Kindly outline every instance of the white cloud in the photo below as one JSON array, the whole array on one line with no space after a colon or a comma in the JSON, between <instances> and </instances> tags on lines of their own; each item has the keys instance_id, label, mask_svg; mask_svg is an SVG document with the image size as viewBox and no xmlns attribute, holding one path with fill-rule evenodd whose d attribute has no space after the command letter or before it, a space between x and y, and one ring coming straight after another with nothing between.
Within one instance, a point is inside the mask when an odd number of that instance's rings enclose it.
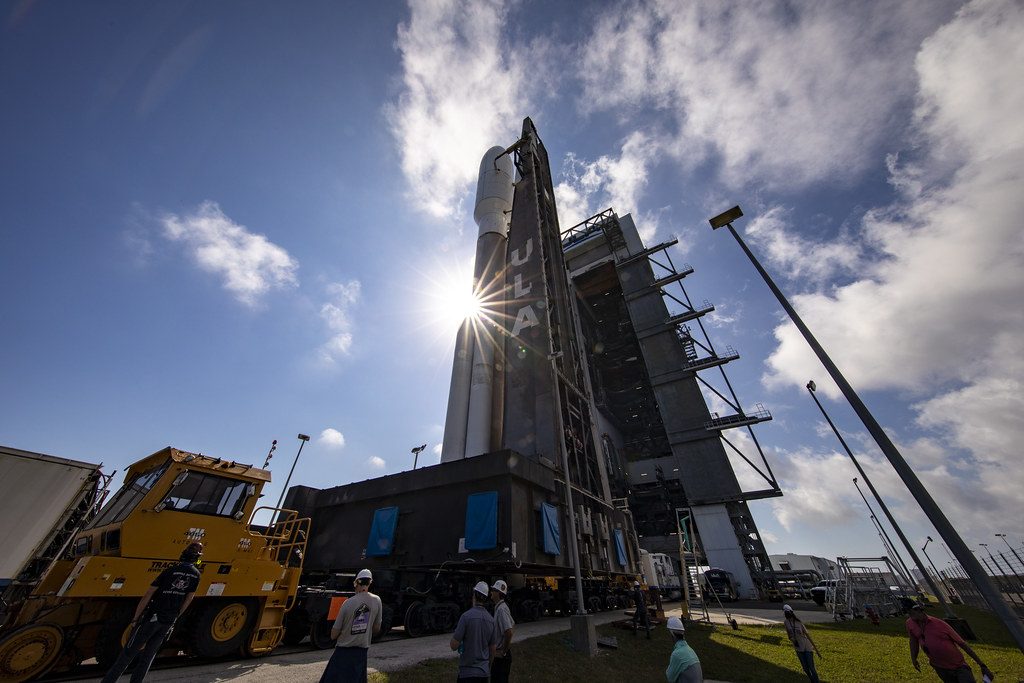
<instances>
[{"instance_id":1,"label":"white cloud","mask_svg":"<svg viewBox=\"0 0 1024 683\"><path fill-rule=\"evenodd\" d=\"M386 466L386 461L382 458L378 456L371 456L367 461L368 465L375 469L384 469Z\"/></svg>"},{"instance_id":2,"label":"white cloud","mask_svg":"<svg viewBox=\"0 0 1024 683\"><path fill-rule=\"evenodd\" d=\"M184 215L166 214L160 218L165 238L183 243L198 266L204 270L222 276L224 287L245 305L252 307L258 304L260 296L272 289L297 286L295 272L299 266L286 250L272 243L263 235L250 233L245 227L235 223L223 213L217 203L205 200L193 213Z\"/></svg>"},{"instance_id":3,"label":"white cloud","mask_svg":"<svg viewBox=\"0 0 1024 683\"><path fill-rule=\"evenodd\" d=\"M870 262L860 259L861 279L834 290L791 297L795 307L857 390L897 389L913 399L918 425L930 435L900 444L901 451L962 532L988 535L993 519L1016 520L1024 495L1024 474L1018 466L1018 446L1024 435L1018 416L1023 409L1024 361L1019 348L1024 334L1024 233L1020 229L1024 206L1024 125L1019 113L1024 101L1019 75L1024 53L1016 28L1024 24L1024 6L1010 0L979 0L964 7L956 18L923 43L916 62L920 80L917 134L923 148L914 151L915 162L903 168L889 158L900 199L889 207L868 212L862 224L864 245L881 256ZM793 326L786 324L774 330L780 344L769 360L769 384L802 386L817 363ZM838 396L832 382L821 382L823 393Z\"/></svg>"},{"instance_id":4,"label":"white cloud","mask_svg":"<svg viewBox=\"0 0 1024 683\"><path fill-rule=\"evenodd\" d=\"M724 181L738 185L754 179L764 187L792 188L827 179L847 179L871 166L894 111L910 102L914 85L912 57L921 39L949 15L949 3L918 1L877 6L836 3L724 3L708 0L680 4L671 0L638 1L621 3L599 18L580 54L584 89L580 109L615 111L625 121L647 106L662 113L671 121L673 142L663 147L691 167L717 155Z\"/></svg>"},{"instance_id":5,"label":"white cloud","mask_svg":"<svg viewBox=\"0 0 1024 683\"><path fill-rule=\"evenodd\" d=\"M656 149L650 139L644 134L638 131L631 134L623 141L619 158L604 155L592 162L583 161L570 152L563 163L562 175L564 180L555 187L556 203L558 207L562 229L568 228L610 207L619 215L634 212L639 205L639 200L647 183L648 166L652 163ZM637 221L644 240L653 235L657 227L657 220Z\"/></svg>"},{"instance_id":6,"label":"white cloud","mask_svg":"<svg viewBox=\"0 0 1024 683\"><path fill-rule=\"evenodd\" d=\"M319 354L321 361L330 364L334 364L338 358L349 354L353 340L353 325L350 314L351 307L360 299L361 288L360 281L352 280L346 284L332 283L327 286L327 293L331 300L322 304L320 311L321 317L333 335L330 340L320 347Z\"/></svg>"},{"instance_id":7,"label":"white cloud","mask_svg":"<svg viewBox=\"0 0 1024 683\"><path fill-rule=\"evenodd\" d=\"M339 431L332 428L327 428L321 432L319 440L320 444L328 448L337 449L343 448L345 444L345 436Z\"/></svg>"},{"instance_id":8,"label":"white cloud","mask_svg":"<svg viewBox=\"0 0 1024 683\"><path fill-rule=\"evenodd\" d=\"M776 265L792 278L805 278L819 284L837 275L854 273L862 264L861 246L846 233L825 243L814 243L791 230L787 211L781 207L772 207L752 219L746 230L746 235L750 242L756 244L766 260Z\"/></svg>"},{"instance_id":9,"label":"white cloud","mask_svg":"<svg viewBox=\"0 0 1024 683\"><path fill-rule=\"evenodd\" d=\"M411 20L399 27L397 45L402 54L403 86L396 105L385 112L401 154L401 164L413 203L436 217L458 216L467 186L475 180L482 153L496 144L510 145L519 138L518 116L531 109L529 91L541 84L527 81L519 51L513 49L506 35L505 19L509 10L496 0L433 0L411 3Z\"/></svg>"}]
</instances>

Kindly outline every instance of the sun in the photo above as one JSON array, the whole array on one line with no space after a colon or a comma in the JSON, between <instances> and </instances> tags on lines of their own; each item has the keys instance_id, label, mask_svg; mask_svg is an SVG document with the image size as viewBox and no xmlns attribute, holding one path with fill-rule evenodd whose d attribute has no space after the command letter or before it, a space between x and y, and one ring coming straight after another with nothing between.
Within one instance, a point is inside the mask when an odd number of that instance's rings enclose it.
<instances>
[{"instance_id":1,"label":"sun","mask_svg":"<svg viewBox=\"0 0 1024 683\"><path fill-rule=\"evenodd\" d=\"M482 303L474 292L472 269L469 264L458 268L449 267L435 270L430 277L423 280L422 302L423 312L430 326L436 328L440 334L455 333L466 319L477 319L483 314Z\"/></svg>"}]
</instances>

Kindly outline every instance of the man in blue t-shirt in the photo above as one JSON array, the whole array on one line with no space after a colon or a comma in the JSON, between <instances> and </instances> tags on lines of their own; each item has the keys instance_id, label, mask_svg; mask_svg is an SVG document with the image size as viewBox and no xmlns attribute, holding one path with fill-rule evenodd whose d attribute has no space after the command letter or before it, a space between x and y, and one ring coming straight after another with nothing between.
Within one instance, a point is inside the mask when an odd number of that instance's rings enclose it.
<instances>
[{"instance_id":1,"label":"man in blue t-shirt","mask_svg":"<svg viewBox=\"0 0 1024 683\"><path fill-rule=\"evenodd\" d=\"M488 584L482 581L476 584L472 597L472 607L462 614L450 642L451 650L458 650L461 645L458 673L458 680L463 683L488 683L490 668L495 656L496 649L502 638L497 629L494 619L484 606L489 590Z\"/></svg>"},{"instance_id":2,"label":"man in blue t-shirt","mask_svg":"<svg viewBox=\"0 0 1024 683\"><path fill-rule=\"evenodd\" d=\"M189 606L199 585L201 576L197 566L201 560L203 548L201 543L193 542L182 552L179 563L164 570L152 583L139 602L132 621L133 627L125 646L102 680L102 683L114 683L141 651L141 656L131 676L130 683L142 683L152 663L172 629L177 619Z\"/></svg>"}]
</instances>

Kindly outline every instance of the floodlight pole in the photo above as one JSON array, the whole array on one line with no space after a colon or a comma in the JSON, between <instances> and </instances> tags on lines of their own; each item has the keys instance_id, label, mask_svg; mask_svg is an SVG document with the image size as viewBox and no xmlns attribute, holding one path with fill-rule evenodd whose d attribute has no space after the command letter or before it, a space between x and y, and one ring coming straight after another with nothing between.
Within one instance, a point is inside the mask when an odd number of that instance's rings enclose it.
<instances>
[{"instance_id":1,"label":"floodlight pole","mask_svg":"<svg viewBox=\"0 0 1024 683\"><path fill-rule=\"evenodd\" d=\"M998 572L1007 580L1008 588L1012 589L1012 585L1009 580L1009 576L1004 571L1001 565L995 558L987 543L979 543L979 545L985 548ZM1021 594L1019 587L1014 591L1023 602L1024 600L1024 595ZM1006 560L1005 556L1002 555L1004 562L1007 562L1007 566L1012 572L1012 568ZM1000 588L1002 582L999 582ZM1006 593L1010 593L1008 589Z\"/></svg>"},{"instance_id":2,"label":"floodlight pole","mask_svg":"<svg viewBox=\"0 0 1024 683\"><path fill-rule=\"evenodd\" d=\"M290 479L293 473L305 442L309 442L310 436L301 433L296 436L300 441L300 446L289 473L276 506L278 510L275 516L280 517L280 508L287 490Z\"/></svg>"},{"instance_id":3,"label":"floodlight pole","mask_svg":"<svg viewBox=\"0 0 1024 683\"><path fill-rule=\"evenodd\" d=\"M418 457L419 453L423 451L426 447L426 443L422 445L417 447L412 448L410 453L414 454L414 465L413 470L415 470L418 462Z\"/></svg>"},{"instance_id":4,"label":"floodlight pole","mask_svg":"<svg viewBox=\"0 0 1024 683\"><path fill-rule=\"evenodd\" d=\"M739 205L709 220L712 229L726 226L810 346L922 509L935 529L951 549L993 611L1003 623L1019 649L1024 653L1024 624L1003 598L1000 592L909 465L848 382L733 227L731 222L743 215Z\"/></svg>"},{"instance_id":5,"label":"floodlight pole","mask_svg":"<svg viewBox=\"0 0 1024 683\"><path fill-rule=\"evenodd\" d=\"M1023 568L1024 566L1024 561L1013 547L1007 542L1005 533L996 533L995 536L1001 538L1018 561ZM1014 574L1018 581L1018 585L1024 586L1024 582L1022 582L1019 574L1014 570ZM1007 562L1008 566L1009 562Z\"/></svg>"},{"instance_id":6,"label":"floodlight pole","mask_svg":"<svg viewBox=\"0 0 1024 683\"><path fill-rule=\"evenodd\" d=\"M932 592L940 602L947 617L956 617L946 602L942 594L930 577L924 565L916 554L912 545L907 538L865 472L826 411L816 396L816 386L812 379L806 386L812 398L830 426L867 486L895 531Z\"/></svg>"},{"instance_id":7,"label":"floodlight pole","mask_svg":"<svg viewBox=\"0 0 1024 683\"><path fill-rule=\"evenodd\" d=\"M925 550L928 544L928 543L933 541L932 537L928 536L927 535L925 545L922 547L922 551L925 555L936 576L943 584L944 588L950 596L952 596L952 592L946 583L945 579L937 569ZM942 600L941 596L939 600ZM944 600L943 603L945 605Z\"/></svg>"}]
</instances>

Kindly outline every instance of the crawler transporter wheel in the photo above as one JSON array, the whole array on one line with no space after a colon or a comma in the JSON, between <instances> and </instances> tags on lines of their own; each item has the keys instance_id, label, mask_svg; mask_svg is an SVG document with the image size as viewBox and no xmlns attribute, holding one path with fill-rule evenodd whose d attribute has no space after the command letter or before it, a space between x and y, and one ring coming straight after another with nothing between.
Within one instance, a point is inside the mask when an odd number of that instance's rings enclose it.
<instances>
[{"instance_id":1,"label":"crawler transporter wheel","mask_svg":"<svg viewBox=\"0 0 1024 683\"><path fill-rule=\"evenodd\" d=\"M5 637L0 644L0 681L7 683L19 683L43 674L52 666L60 652L64 639L63 629L55 624L43 623L28 625L14 631Z\"/></svg>"},{"instance_id":2,"label":"crawler transporter wheel","mask_svg":"<svg viewBox=\"0 0 1024 683\"><path fill-rule=\"evenodd\" d=\"M428 630L425 618L425 614L426 610L423 602L418 601L411 604L406 611L404 621L405 632L407 636L415 638L426 634Z\"/></svg>"},{"instance_id":3,"label":"crawler transporter wheel","mask_svg":"<svg viewBox=\"0 0 1024 683\"><path fill-rule=\"evenodd\" d=\"M311 626L309 632L311 646L315 649L327 649L335 645L335 641L331 639L330 635L334 622L324 618L316 620Z\"/></svg>"},{"instance_id":4,"label":"crawler transporter wheel","mask_svg":"<svg viewBox=\"0 0 1024 683\"><path fill-rule=\"evenodd\" d=\"M240 598L239 599L217 600L205 606L196 620L192 636L195 653L204 658L218 658L235 652L243 645L250 635L257 617L258 605L254 598Z\"/></svg>"},{"instance_id":5,"label":"crawler transporter wheel","mask_svg":"<svg viewBox=\"0 0 1024 683\"><path fill-rule=\"evenodd\" d=\"M383 605L382 612L381 627L379 632L372 637L372 642L377 642L385 637L390 632L392 625L394 615L394 611L392 607L387 605Z\"/></svg>"}]
</instances>

